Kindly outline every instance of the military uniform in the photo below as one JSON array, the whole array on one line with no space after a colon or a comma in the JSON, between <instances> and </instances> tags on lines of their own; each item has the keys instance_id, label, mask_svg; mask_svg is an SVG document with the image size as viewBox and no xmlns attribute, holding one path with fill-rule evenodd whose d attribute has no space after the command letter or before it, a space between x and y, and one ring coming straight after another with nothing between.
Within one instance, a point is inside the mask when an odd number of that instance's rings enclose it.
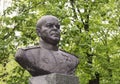
<instances>
[{"instance_id":1,"label":"military uniform","mask_svg":"<svg viewBox=\"0 0 120 84\"><path fill-rule=\"evenodd\" d=\"M53 73L58 73L70 75L74 74L75 68L78 64L78 60L75 56L61 50L55 51L46 49L39 46L33 46L35 47L22 48L18 49L18 50L15 56L16 61L24 68L33 76L37 76Z\"/></svg>"}]
</instances>

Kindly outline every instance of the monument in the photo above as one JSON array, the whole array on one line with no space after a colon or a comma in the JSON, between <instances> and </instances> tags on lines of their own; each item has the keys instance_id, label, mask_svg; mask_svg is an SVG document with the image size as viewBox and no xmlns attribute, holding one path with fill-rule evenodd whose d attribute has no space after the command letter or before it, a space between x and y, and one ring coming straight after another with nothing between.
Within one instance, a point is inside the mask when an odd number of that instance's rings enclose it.
<instances>
[{"instance_id":1,"label":"monument","mask_svg":"<svg viewBox=\"0 0 120 84\"><path fill-rule=\"evenodd\" d=\"M60 40L60 23L58 18L54 16L50 15L45 15L47 16L42 16L38 21L36 25L36 30L39 37L41 37L40 42L40 44L36 46L33 46L25 48L19 48L15 55L15 60L25 69L34 77L30 79L30 84L52 84L52 83L38 83L39 80L35 80L38 79L39 77L39 79L43 76L44 79L44 76L49 76L50 80L51 79L50 77L56 78L58 77L59 79L59 76L64 78L65 77L71 80L68 76L69 75L74 75L75 69L79 63L78 58L71 54L59 49L58 46L58 44ZM33 81L36 81L36 83L33 83ZM60 83L56 83L57 84L62 84ZM69 76L72 77L73 79L73 76ZM52 76L50 75L53 74ZM45 80L43 81L45 82ZM68 83L67 81L66 83ZM75 82L74 84L76 84ZM54 83L53 84L56 84Z\"/></svg>"}]
</instances>

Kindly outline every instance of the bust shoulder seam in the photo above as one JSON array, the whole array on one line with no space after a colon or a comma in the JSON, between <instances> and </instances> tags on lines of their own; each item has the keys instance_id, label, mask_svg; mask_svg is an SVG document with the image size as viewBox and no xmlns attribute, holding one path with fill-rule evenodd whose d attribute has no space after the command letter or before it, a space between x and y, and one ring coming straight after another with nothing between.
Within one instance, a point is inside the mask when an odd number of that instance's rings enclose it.
<instances>
[{"instance_id":1,"label":"bust shoulder seam","mask_svg":"<svg viewBox=\"0 0 120 84\"><path fill-rule=\"evenodd\" d=\"M27 50L34 49L41 48L39 45L37 46L29 46L25 48L19 48L25 51Z\"/></svg>"}]
</instances>

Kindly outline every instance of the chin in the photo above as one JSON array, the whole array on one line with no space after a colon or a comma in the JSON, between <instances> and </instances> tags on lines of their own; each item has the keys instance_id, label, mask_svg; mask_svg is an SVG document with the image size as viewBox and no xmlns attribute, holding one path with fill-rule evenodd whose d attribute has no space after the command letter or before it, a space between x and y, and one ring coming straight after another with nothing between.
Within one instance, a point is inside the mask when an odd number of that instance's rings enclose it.
<instances>
[{"instance_id":1,"label":"chin","mask_svg":"<svg viewBox=\"0 0 120 84\"><path fill-rule=\"evenodd\" d=\"M54 41L55 43L59 43L60 40L59 39L55 39Z\"/></svg>"},{"instance_id":2,"label":"chin","mask_svg":"<svg viewBox=\"0 0 120 84\"><path fill-rule=\"evenodd\" d=\"M54 45L57 45L59 43L59 39L55 39L50 42L50 43Z\"/></svg>"},{"instance_id":3,"label":"chin","mask_svg":"<svg viewBox=\"0 0 120 84\"><path fill-rule=\"evenodd\" d=\"M45 38L44 41L46 41L48 43L53 45L57 45L59 43L60 39L59 37L53 37L49 38Z\"/></svg>"}]
</instances>

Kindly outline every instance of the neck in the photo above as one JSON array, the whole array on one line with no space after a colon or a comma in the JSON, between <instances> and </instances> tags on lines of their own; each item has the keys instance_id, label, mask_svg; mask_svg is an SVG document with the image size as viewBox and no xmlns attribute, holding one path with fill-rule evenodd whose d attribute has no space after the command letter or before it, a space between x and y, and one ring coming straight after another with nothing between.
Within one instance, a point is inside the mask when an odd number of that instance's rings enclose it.
<instances>
[{"instance_id":1,"label":"neck","mask_svg":"<svg viewBox=\"0 0 120 84\"><path fill-rule=\"evenodd\" d=\"M57 45L53 45L46 42L41 39L40 42L40 46L46 49L51 50L57 51L58 50L58 46Z\"/></svg>"}]
</instances>

